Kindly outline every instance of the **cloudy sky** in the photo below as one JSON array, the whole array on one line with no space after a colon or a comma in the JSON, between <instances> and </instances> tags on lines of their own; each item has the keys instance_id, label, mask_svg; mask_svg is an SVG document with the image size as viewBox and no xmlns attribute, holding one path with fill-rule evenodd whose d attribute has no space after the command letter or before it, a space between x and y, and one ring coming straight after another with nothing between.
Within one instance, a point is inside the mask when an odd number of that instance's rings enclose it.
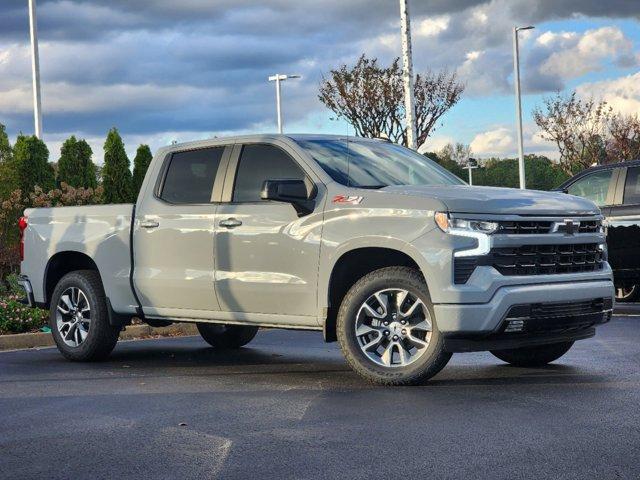
<instances>
[{"instance_id":1,"label":"cloudy sky","mask_svg":"<svg viewBox=\"0 0 640 480\"><path fill-rule=\"evenodd\" d=\"M354 133L347 124L335 120L316 98L320 75L344 63L352 63L362 52L386 62L400 54L398 1L389 0L38 0L38 19L43 90L44 136L55 162L61 141L72 133L87 138L94 149L96 162L102 161L102 143L109 127L118 126L131 154L139 143L149 143L154 149L175 140L183 141L244 132L270 132L275 130L274 86L265 79L276 72L301 74L304 78L283 84L285 127L288 132ZM451 141L469 143L477 157L514 155L515 149L511 30L514 25L536 24L536 29L522 34L521 48L526 151L554 155L553 146L539 139L530 110L552 92L577 90L580 95L604 98L619 110L629 113L640 112L640 0L410 0L416 71L446 68L457 73L467 86L462 101L447 114L429 142L434 150ZM5 124L13 139L18 132L33 133L27 0L2 0L0 7L0 122Z\"/></svg>"}]
</instances>

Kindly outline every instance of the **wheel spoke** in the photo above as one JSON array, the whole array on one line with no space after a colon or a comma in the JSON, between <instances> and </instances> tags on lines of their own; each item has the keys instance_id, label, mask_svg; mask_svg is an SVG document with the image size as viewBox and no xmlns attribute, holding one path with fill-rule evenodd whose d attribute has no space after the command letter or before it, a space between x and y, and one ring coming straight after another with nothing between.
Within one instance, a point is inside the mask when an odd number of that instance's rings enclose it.
<instances>
[{"instance_id":1,"label":"wheel spoke","mask_svg":"<svg viewBox=\"0 0 640 480\"><path fill-rule=\"evenodd\" d=\"M408 317L412 316L417 308L424 305L422 301L418 298L416 298L414 302L408 309L406 312L399 312L401 316L405 318Z\"/></svg>"},{"instance_id":2,"label":"wheel spoke","mask_svg":"<svg viewBox=\"0 0 640 480\"><path fill-rule=\"evenodd\" d=\"M427 319L425 319L416 324L411 326L411 331L416 330L429 332L432 331L432 327L431 322Z\"/></svg>"},{"instance_id":3,"label":"wheel spoke","mask_svg":"<svg viewBox=\"0 0 640 480\"><path fill-rule=\"evenodd\" d=\"M375 318L380 319L385 317L385 315L378 312L372 307L367 303L364 303L362 307L362 308L366 313L369 316Z\"/></svg>"},{"instance_id":4,"label":"wheel spoke","mask_svg":"<svg viewBox=\"0 0 640 480\"><path fill-rule=\"evenodd\" d=\"M382 317L378 317L381 318L388 314L388 296L385 294L379 292L375 294L375 297L381 306L383 310Z\"/></svg>"},{"instance_id":5,"label":"wheel spoke","mask_svg":"<svg viewBox=\"0 0 640 480\"><path fill-rule=\"evenodd\" d=\"M375 328L369 325L363 324L357 327L356 333L357 337L369 334L379 333L379 331Z\"/></svg>"},{"instance_id":6,"label":"wheel spoke","mask_svg":"<svg viewBox=\"0 0 640 480\"><path fill-rule=\"evenodd\" d=\"M58 304L57 306L57 310L61 313L65 315L66 315L70 314L70 310L64 308L62 305Z\"/></svg>"},{"instance_id":7,"label":"wheel spoke","mask_svg":"<svg viewBox=\"0 0 640 480\"><path fill-rule=\"evenodd\" d=\"M396 306L397 312L401 314L402 316L402 306L404 302L407 297L409 292L405 290L402 290L397 293L395 298L396 300Z\"/></svg>"},{"instance_id":8,"label":"wheel spoke","mask_svg":"<svg viewBox=\"0 0 640 480\"><path fill-rule=\"evenodd\" d=\"M391 342L390 342L385 349L381 357L382 362L386 366L391 366L392 361L393 357L393 349L395 344Z\"/></svg>"},{"instance_id":9,"label":"wheel spoke","mask_svg":"<svg viewBox=\"0 0 640 480\"><path fill-rule=\"evenodd\" d=\"M78 326L77 331L78 329L80 339L80 343L84 341L86 338L88 334L88 333L82 326Z\"/></svg>"},{"instance_id":10,"label":"wheel spoke","mask_svg":"<svg viewBox=\"0 0 640 480\"><path fill-rule=\"evenodd\" d=\"M407 364L410 360L411 356L410 352L407 350L402 342L401 341L398 345L398 350L400 363L403 365Z\"/></svg>"},{"instance_id":11,"label":"wheel spoke","mask_svg":"<svg viewBox=\"0 0 640 480\"><path fill-rule=\"evenodd\" d=\"M362 345L361 349L367 352L378 346L380 342L382 337L381 336L377 336L368 342Z\"/></svg>"},{"instance_id":12,"label":"wheel spoke","mask_svg":"<svg viewBox=\"0 0 640 480\"><path fill-rule=\"evenodd\" d=\"M61 298L61 300L65 305L67 308L69 312L74 309L74 304L73 306L72 300L68 294L67 295L63 295Z\"/></svg>"},{"instance_id":13,"label":"wheel spoke","mask_svg":"<svg viewBox=\"0 0 640 480\"><path fill-rule=\"evenodd\" d=\"M414 336L412 332L409 332L409 335L406 337L409 342L418 348L426 348L428 345L430 343Z\"/></svg>"}]
</instances>

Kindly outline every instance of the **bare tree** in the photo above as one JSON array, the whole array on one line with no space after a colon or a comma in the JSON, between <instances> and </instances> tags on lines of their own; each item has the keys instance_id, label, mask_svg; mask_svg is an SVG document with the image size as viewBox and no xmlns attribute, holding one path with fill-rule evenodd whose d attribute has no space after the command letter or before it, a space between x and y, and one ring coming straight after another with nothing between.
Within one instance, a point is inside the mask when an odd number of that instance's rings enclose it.
<instances>
[{"instance_id":1,"label":"bare tree","mask_svg":"<svg viewBox=\"0 0 640 480\"><path fill-rule=\"evenodd\" d=\"M339 68L331 71L327 79L324 75L320 85L319 100L340 117L345 118L354 128L358 136L374 137L387 136L392 142L407 144L407 134L404 122L405 115L402 74L398 57L387 67L381 67L376 58L370 59L363 54L352 68L344 64ZM464 88L453 72L441 71L437 73L427 72L422 75L417 75L414 84L416 126L417 130L417 146L421 146L435 129L441 117L459 100Z\"/></svg>"},{"instance_id":2,"label":"bare tree","mask_svg":"<svg viewBox=\"0 0 640 480\"><path fill-rule=\"evenodd\" d=\"M545 98L543 108L538 107L533 110L534 121L542 131L542 137L556 144L560 153L560 163L564 171L571 174L595 164L606 163L606 144L608 132L608 124L612 115L612 109L603 101L596 101L592 98L585 101L578 99L574 91L570 96L566 97L558 93L553 97Z\"/></svg>"},{"instance_id":3,"label":"bare tree","mask_svg":"<svg viewBox=\"0 0 640 480\"><path fill-rule=\"evenodd\" d=\"M640 120L638 115L624 115L618 114L611 117L608 125L609 137L606 145L607 163L612 163L624 161L640 159Z\"/></svg>"}]
</instances>

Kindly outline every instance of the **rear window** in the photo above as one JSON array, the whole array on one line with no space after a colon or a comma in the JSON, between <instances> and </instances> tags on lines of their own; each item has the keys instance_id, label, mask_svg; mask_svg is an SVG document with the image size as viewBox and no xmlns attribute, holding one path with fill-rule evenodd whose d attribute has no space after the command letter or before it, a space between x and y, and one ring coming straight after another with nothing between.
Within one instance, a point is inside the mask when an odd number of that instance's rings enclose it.
<instances>
[{"instance_id":1,"label":"rear window","mask_svg":"<svg viewBox=\"0 0 640 480\"><path fill-rule=\"evenodd\" d=\"M210 203L216 174L224 151L224 147L211 148L173 153L166 174L160 198L168 202L178 204L193 204Z\"/></svg>"}]
</instances>

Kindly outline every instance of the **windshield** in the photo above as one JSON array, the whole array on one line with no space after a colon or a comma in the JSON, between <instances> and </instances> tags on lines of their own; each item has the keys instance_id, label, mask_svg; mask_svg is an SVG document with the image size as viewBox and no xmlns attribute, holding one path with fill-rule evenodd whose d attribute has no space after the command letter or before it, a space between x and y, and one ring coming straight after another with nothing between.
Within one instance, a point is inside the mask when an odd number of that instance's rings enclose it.
<instances>
[{"instance_id":1,"label":"windshield","mask_svg":"<svg viewBox=\"0 0 640 480\"><path fill-rule=\"evenodd\" d=\"M430 159L411 150L395 144L386 142L361 141L357 139L335 138L337 139L296 139L297 143L311 155L334 181L346 186L365 188L380 188L393 185L446 185L465 184L460 179Z\"/></svg>"}]
</instances>

